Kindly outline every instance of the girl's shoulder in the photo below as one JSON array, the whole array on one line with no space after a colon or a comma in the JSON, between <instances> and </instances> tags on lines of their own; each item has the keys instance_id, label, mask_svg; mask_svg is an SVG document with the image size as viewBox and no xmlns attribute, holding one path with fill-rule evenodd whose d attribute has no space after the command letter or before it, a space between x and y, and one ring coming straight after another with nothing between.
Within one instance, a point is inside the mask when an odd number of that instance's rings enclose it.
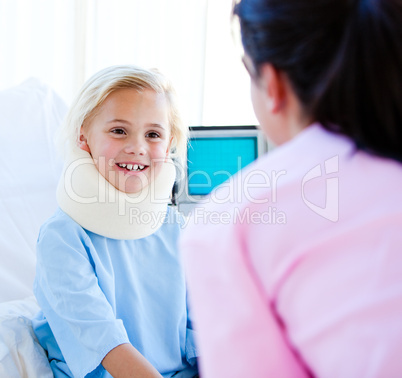
<instances>
[{"instance_id":1,"label":"girl's shoulder","mask_svg":"<svg viewBox=\"0 0 402 378\"><path fill-rule=\"evenodd\" d=\"M185 224L185 219L182 213L179 212L175 206L168 206L165 221L168 224L175 225L181 228L183 228Z\"/></svg>"},{"instance_id":2,"label":"girl's shoulder","mask_svg":"<svg viewBox=\"0 0 402 378\"><path fill-rule=\"evenodd\" d=\"M40 229L38 239L38 243L45 237L49 237L53 236L58 235L58 237L67 240L71 240L75 238L78 238L83 240L88 238L86 231L73 219L62 210L59 207L51 217L47 219Z\"/></svg>"}]
</instances>

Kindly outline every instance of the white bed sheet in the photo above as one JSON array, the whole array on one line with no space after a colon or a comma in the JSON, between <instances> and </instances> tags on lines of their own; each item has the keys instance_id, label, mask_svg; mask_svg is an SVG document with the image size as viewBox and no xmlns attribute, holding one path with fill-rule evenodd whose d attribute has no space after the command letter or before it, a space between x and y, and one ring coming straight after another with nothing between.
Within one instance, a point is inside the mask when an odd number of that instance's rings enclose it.
<instances>
[{"instance_id":1,"label":"white bed sheet","mask_svg":"<svg viewBox=\"0 0 402 378\"><path fill-rule=\"evenodd\" d=\"M0 280L0 378L49 378L53 376L46 354L38 342L33 332L30 319L38 312L39 308L33 295L32 289L35 272L36 258L35 246L40 226L55 210L57 206L55 193L58 180L62 170L62 163L54 144L54 136L66 113L67 107L58 95L47 85L32 77L19 85L0 92Z\"/></svg>"},{"instance_id":2,"label":"white bed sheet","mask_svg":"<svg viewBox=\"0 0 402 378\"><path fill-rule=\"evenodd\" d=\"M32 77L19 85L0 92L0 256L0 302L21 299L32 295L32 285L34 280L36 259L35 246L40 226L55 210L57 206L55 194L57 184L62 168L61 158L57 154L54 142L55 133L68 109L61 98L47 85Z\"/></svg>"},{"instance_id":3,"label":"white bed sheet","mask_svg":"<svg viewBox=\"0 0 402 378\"><path fill-rule=\"evenodd\" d=\"M39 308L34 296L26 299L0 303L0 377L15 378L51 378L53 375L45 352L38 342L33 332L31 321L32 317L38 312Z\"/></svg>"}]
</instances>

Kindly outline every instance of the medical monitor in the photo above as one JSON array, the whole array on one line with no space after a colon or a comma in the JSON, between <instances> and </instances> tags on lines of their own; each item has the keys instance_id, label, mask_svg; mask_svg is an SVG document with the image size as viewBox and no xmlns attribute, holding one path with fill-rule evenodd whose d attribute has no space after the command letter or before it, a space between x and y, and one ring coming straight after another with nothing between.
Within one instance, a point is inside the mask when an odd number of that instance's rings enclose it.
<instances>
[{"instance_id":1,"label":"medical monitor","mask_svg":"<svg viewBox=\"0 0 402 378\"><path fill-rule=\"evenodd\" d=\"M235 173L249 164L268 150L267 144L261 131L255 126L200 126L196 127L190 127L190 136L187 151L186 161L180 170L177 184L175 189L174 200L179 210L184 213L188 213L195 204L200 202L215 188L224 182Z\"/></svg>"}]
</instances>

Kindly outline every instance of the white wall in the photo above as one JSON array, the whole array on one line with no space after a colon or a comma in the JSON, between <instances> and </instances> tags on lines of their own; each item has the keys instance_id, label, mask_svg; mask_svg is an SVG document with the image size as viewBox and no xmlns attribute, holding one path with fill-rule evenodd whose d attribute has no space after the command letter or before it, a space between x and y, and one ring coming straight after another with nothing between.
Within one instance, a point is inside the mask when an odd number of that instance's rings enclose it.
<instances>
[{"instance_id":1,"label":"white wall","mask_svg":"<svg viewBox=\"0 0 402 378\"><path fill-rule=\"evenodd\" d=\"M172 79L180 96L185 120L191 125L256 124L249 98L248 77L241 63L241 56L236 48L231 34L230 15L232 0L36 0L0 0L0 90L17 84L29 77L37 77L52 86L68 104L86 79L102 68L115 64L136 64L146 67L156 67Z\"/></svg>"},{"instance_id":2,"label":"white wall","mask_svg":"<svg viewBox=\"0 0 402 378\"><path fill-rule=\"evenodd\" d=\"M237 125L258 124L253 112L249 92L249 77L241 61L242 53L236 28L231 19L232 0L215 1L211 0L208 5L206 39L205 73L203 107L203 125Z\"/></svg>"}]
</instances>

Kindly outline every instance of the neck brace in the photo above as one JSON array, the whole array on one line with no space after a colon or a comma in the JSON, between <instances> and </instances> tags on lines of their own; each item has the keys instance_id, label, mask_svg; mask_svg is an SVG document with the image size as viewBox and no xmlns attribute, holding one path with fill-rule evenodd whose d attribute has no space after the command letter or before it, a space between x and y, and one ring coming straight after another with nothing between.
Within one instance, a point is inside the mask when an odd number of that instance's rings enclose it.
<instances>
[{"instance_id":1,"label":"neck brace","mask_svg":"<svg viewBox=\"0 0 402 378\"><path fill-rule=\"evenodd\" d=\"M115 239L138 239L151 235L159 229L165 220L168 204L176 173L174 163L168 159L163 165L158 175L151 183L138 193L129 194L120 191L108 182L98 171L90 154L76 147L70 155L64 168L64 172L59 182L57 190L57 200L60 208L83 228L100 235Z\"/></svg>"}]
</instances>

